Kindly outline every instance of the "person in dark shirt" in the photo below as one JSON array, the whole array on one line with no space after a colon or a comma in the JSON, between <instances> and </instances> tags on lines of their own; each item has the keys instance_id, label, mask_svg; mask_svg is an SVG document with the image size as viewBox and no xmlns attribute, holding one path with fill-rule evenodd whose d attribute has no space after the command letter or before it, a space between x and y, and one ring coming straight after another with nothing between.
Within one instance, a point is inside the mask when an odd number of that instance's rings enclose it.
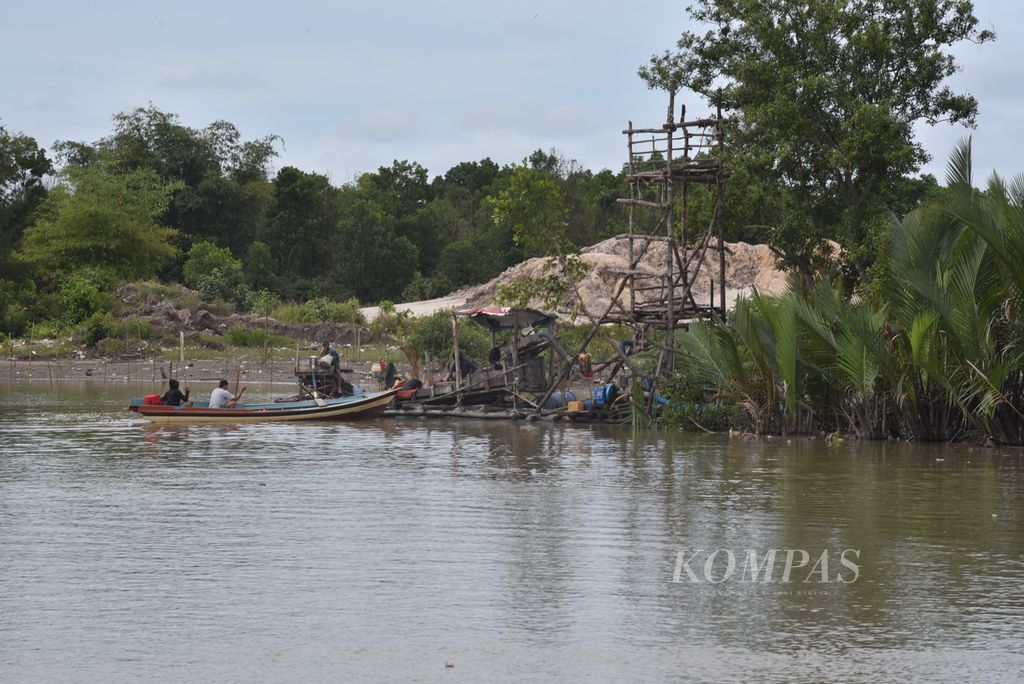
<instances>
[{"instance_id":1,"label":"person in dark shirt","mask_svg":"<svg viewBox=\"0 0 1024 684\"><path fill-rule=\"evenodd\" d=\"M458 367L464 381L477 371L477 367L475 363L463 354L460 349L457 359ZM450 372L447 378L448 381L456 380L456 364L454 361L450 368Z\"/></svg>"},{"instance_id":2,"label":"person in dark shirt","mask_svg":"<svg viewBox=\"0 0 1024 684\"><path fill-rule=\"evenodd\" d=\"M186 385L183 393L179 388L179 384L178 380L173 378L169 380L169 390L163 395L162 400L164 405L172 406L187 405L189 401L190 388Z\"/></svg>"},{"instance_id":3,"label":"person in dark shirt","mask_svg":"<svg viewBox=\"0 0 1024 684\"><path fill-rule=\"evenodd\" d=\"M330 356L330 363L332 370L336 372L340 370L340 356L336 350L331 347L331 342L326 340L322 342L320 354L322 359L325 357Z\"/></svg>"},{"instance_id":4,"label":"person in dark shirt","mask_svg":"<svg viewBox=\"0 0 1024 684\"><path fill-rule=\"evenodd\" d=\"M329 358L331 373L334 378L334 386L325 390L332 396L350 396L354 393L351 384L344 380L340 370L340 355L331 345L330 341L324 340L322 344L320 352L320 359L319 363L322 365L326 364Z\"/></svg>"}]
</instances>

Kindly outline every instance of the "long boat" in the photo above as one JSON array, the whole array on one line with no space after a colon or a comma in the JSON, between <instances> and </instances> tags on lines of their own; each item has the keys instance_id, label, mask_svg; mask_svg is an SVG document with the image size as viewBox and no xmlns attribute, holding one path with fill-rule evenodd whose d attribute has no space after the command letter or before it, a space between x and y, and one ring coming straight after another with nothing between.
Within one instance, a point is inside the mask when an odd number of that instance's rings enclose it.
<instances>
[{"instance_id":1,"label":"long boat","mask_svg":"<svg viewBox=\"0 0 1024 684\"><path fill-rule=\"evenodd\" d=\"M391 403L397 389L340 398L240 405L233 408L210 408L207 402L193 401L191 406L146 405L141 398L132 399L128 408L155 423L228 423L350 419L370 416L384 410Z\"/></svg>"}]
</instances>

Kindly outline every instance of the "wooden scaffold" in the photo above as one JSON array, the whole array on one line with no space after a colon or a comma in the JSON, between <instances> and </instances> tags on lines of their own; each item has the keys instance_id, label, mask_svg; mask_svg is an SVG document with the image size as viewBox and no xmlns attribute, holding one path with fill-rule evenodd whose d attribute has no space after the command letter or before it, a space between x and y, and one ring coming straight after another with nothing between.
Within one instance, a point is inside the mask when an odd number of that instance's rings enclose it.
<instances>
[{"instance_id":1,"label":"wooden scaffold","mask_svg":"<svg viewBox=\"0 0 1024 684\"><path fill-rule=\"evenodd\" d=\"M723 234L724 191L728 175L722 164L722 115L719 107L714 116L686 120L686 106L682 106L676 119L674 94L670 94L666 122L658 128L635 128L632 121L622 133L627 136L629 197L617 200L628 207L629 231L615 237L628 242L628 268L614 273L619 277L608 307L601 316L588 316L593 326L580 348L580 354L607 323L625 325L633 329L635 351L657 345L658 353L654 375L645 384L651 408L660 379L673 371L675 364L675 331L695 320L726 315L725 249ZM695 186L709 187L714 203L709 222L699 226L690 211L691 189ZM618 360L610 363L612 377L629 361L626 350L620 349ZM708 278L707 288L694 288L702 265ZM571 374L571 362L548 393ZM649 253L662 261L660 267L651 268Z\"/></svg>"}]
</instances>

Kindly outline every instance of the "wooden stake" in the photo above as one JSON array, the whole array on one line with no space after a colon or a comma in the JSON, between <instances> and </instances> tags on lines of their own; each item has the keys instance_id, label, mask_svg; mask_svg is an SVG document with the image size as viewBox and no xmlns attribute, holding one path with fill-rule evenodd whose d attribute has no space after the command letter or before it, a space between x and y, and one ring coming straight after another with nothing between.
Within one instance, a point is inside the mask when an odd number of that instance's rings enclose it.
<instances>
[{"instance_id":1,"label":"wooden stake","mask_svg":"<svg viewBox=\"0 0 1024 684\"><path fill-rule=\"evenodd\" d=\"M458 329L457 314L453 311L452 316L453 344L453 350L454 362L456 373L456 389L460 389L462 381L461 372L461 366L459 356L459 348Z\"/></svg>"}]
</instances>

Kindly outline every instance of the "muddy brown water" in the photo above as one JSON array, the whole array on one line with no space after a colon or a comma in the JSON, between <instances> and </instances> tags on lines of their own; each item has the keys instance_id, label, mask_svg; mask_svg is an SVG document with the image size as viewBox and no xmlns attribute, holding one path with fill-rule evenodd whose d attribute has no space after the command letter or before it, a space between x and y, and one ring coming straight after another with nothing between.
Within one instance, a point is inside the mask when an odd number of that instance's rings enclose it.
<instances>
[{"instance_id":1,"label":"muddy brown water","mask_svg":"<svg viewBox=\"0 0 1024 684\"><path fill-rule=\"evenodd\" d=\"M398 419L347 423L151 426L123 410L135 383L0 383L0 682L361 681L1020 681L1024 670L1024 464L1021 450L942 445L772 440L630 432L615 426Z\"/></svg>"}]
</instances>

